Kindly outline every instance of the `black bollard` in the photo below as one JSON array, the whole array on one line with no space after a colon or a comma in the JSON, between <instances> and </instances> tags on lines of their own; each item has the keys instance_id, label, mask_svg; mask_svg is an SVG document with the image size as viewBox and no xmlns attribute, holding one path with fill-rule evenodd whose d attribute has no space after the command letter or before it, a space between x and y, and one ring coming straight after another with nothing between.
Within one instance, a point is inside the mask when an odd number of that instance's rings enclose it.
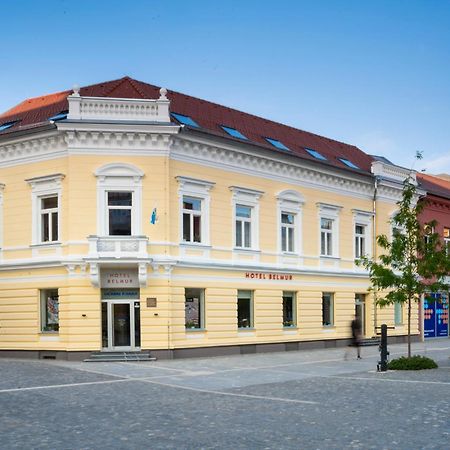
<instances>
[{"instance_id":1,"label":"black bollard","mask_svg":"<svg viewBox=\"0 0 450 450\"><path fill-rule=\"evenodd\" d=\"M388 328L386 324L382 324L381 327L381 340L379 348L380 350L380 360L378 364L378 371L382 372L387 371L388 357L389 353L387 349L387 328Z\"/></svg>"}]
</instances>

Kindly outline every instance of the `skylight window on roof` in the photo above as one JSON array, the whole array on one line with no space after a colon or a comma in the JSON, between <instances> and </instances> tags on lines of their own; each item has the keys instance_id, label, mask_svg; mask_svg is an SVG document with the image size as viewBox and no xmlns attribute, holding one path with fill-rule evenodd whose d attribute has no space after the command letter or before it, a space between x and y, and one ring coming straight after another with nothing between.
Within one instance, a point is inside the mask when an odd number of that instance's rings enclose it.
<instances>
[{"instance_id":1,"label":"skylight window on roof","mask_svg":"<svg viewBox=\"0 0 450 450\"><path fill-rule=\"evenodd\" d=\"M66 119L68 114L68 113L67 109L66 111L62 111L59 113L53 116L48 119L50 121L56 121Z\"/></svg>"},{"instance_id":2,"label":"skylight window on roof","mask_svg":"<svg viewBox=\"0 0 450 450\"><path fill-rule=\"evenodd\" d=\"M6 122L0 125L0 132L10 128L18 122L17 120L15 121Z\"/></svg>"},{"instance_id":3,"label":"skylight window on roof","mask_svg":"<svg viewBox=\"0 0 450 450\"><path fill-rule=\"evenodd\" d=\"M284 144L277 140L270 138L266 138L268 137L264 138L271 144L275 147L279 149L284 150L290 151L290 149L284 145Z\"/></svg>"},{"instance_id":4,"label":"skylight window on roof","mask_svg":"<svg viewBox=\"0 0 450 450\"><path fill-rule=\"evenodd\" d=\"M360 169L360 168L350 161L344 158L338 158L342 163L351 168L356 169Z\"/></svg>"},{"instance_id":5,"label":"skylight window on roof","mask_svg":"<svg viewBox=\"0 0 450 450\"><path fill-rule=\"evenodd\" d=\"M305 148L305 151L312 156L317 159L320 160L326 161L327 159L327 158L317 151L313 149L307 148Z\"/></svg>"},{"instance_id":6,"label":"skylight window on roof","mask_svg":"<svg viewBox=\"0 0 450 450\"><path fill-rule=\"evenodd\" d=\"M249 139L237 130L233 128L227 127L222 125L221 128L231 136L234 137L247 140Z\"/></svg>"},{"instance_id":7,"label":"skylight window on roof","mask_svg":"<svg viewBox=\"0 0 450 450\"><path fill-rule=\"evenodd\" d=\"M179 123L190 126L199 128L199 126L191 117L184 115L172 112L171 114Z\"/></svg>"}]
</instances>

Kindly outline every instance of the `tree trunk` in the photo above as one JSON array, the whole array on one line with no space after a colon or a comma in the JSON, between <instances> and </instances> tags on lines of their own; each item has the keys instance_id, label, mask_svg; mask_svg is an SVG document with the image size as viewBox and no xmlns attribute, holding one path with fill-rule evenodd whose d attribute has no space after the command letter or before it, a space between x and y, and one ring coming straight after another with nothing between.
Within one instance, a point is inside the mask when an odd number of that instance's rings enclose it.
<instances>
[{"instance_id":1,"label":"tree trunk","mask_svg":"<svg viewBox=\"0 0 450 450\"><path fill-rule=\"evenodd\" d=\"M411 358L411 298L409 295L408 300L408 334L407 338L408 348L408 358Z\"/></svg>"}]
</instances>

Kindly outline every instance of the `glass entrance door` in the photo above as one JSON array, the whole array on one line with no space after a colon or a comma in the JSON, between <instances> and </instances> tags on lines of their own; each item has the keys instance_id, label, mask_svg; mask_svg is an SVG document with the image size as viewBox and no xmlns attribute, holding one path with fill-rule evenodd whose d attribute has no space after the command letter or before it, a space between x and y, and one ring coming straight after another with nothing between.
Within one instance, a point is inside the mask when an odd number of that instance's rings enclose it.
<instances>
[{"instance_id":1,"label":"glass entrance door","mask_svg":"<svg viewBox=\"0 0 450 450\"><path fill-rule=\"evenodd\" d=\"M110 351L131 351L139 349L140 345L140 305L138 301L132 300L112 300L112 301L102 301L102 344L103 350Z\"/></svg>"},{"instance_id":2,"label":"glass entrance door","mask_svg":"<svg viewBox=\"0 0 450 450\"><path fill-rule=\"evenodd\" d=\"M358 318L362 326L362 335L365 336L365 294L355 294L355 317Z\"/></svg>"}]
</instances>

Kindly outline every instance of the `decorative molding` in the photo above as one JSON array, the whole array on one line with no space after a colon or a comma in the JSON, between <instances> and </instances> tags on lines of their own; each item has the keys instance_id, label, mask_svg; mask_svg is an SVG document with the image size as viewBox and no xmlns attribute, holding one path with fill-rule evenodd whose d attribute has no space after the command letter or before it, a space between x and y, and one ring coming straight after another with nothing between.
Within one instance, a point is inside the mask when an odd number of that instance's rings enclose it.
<instances>
[{"instance_id":1,"label":"decorative molding","mask_svg":"<svg viewBox=\"0 0 450 450\"><path fill-rule=\"evenodd\" d=\"M373 175L382 179L386 179L394 181L402 184L406 178L411 177L415 185L417 185L416 175L416 171L415 171L391 164L387 164L381 161L373 161L371 167L371 171Z\"/></svg>"},{"instance_id":2,"label":"decorative molding","mask_svg":"<svg viewBox=\"0 0 450 450\"><path fill-rule=\"evenodd\" d=\"M34 135L25 138L15 139L0 144L0 167L8 167L20 164L24 164L37 162L50 159L54 159L66 156L67 152L67 145L62 134L61 135L54 131L50 133L46 132L38 136Z\"/></svg>"},{"instance_id":3,"label":"decorative molding","mask_svg":"<svg viewBox=\"0 0 450 450\"><path fill-rule=\"evenodd\" d=\"M167 90L161 87L159 99L136 99L101 97L94 97L80 96L77 91L68 96L69 109L68 120L117 120L140 121L170 122L169 108L170 102L166 96Z\"/></svg>"},{"instance_id":4,"label":"decorative molding","mask_svg":"<svg viewBox=\"0 0 450 450\"><path fill-rule=\"evenodd\" d=\"M327 167L314 168L307 166L307 162L289 160L289 162L260 154L253 153L248 150L248 145L244 147L237 142L234 146L224 146L212 145L209 141L192 140L184 135L173 137L170 153L170 158L197 165L212 167L233 172L241 173L252 176L258 176L294 185L313 188L359 198L368 199L373 199L373 184L372 179L365 180L332 171Z\"/></svg>"}]
</instances>

